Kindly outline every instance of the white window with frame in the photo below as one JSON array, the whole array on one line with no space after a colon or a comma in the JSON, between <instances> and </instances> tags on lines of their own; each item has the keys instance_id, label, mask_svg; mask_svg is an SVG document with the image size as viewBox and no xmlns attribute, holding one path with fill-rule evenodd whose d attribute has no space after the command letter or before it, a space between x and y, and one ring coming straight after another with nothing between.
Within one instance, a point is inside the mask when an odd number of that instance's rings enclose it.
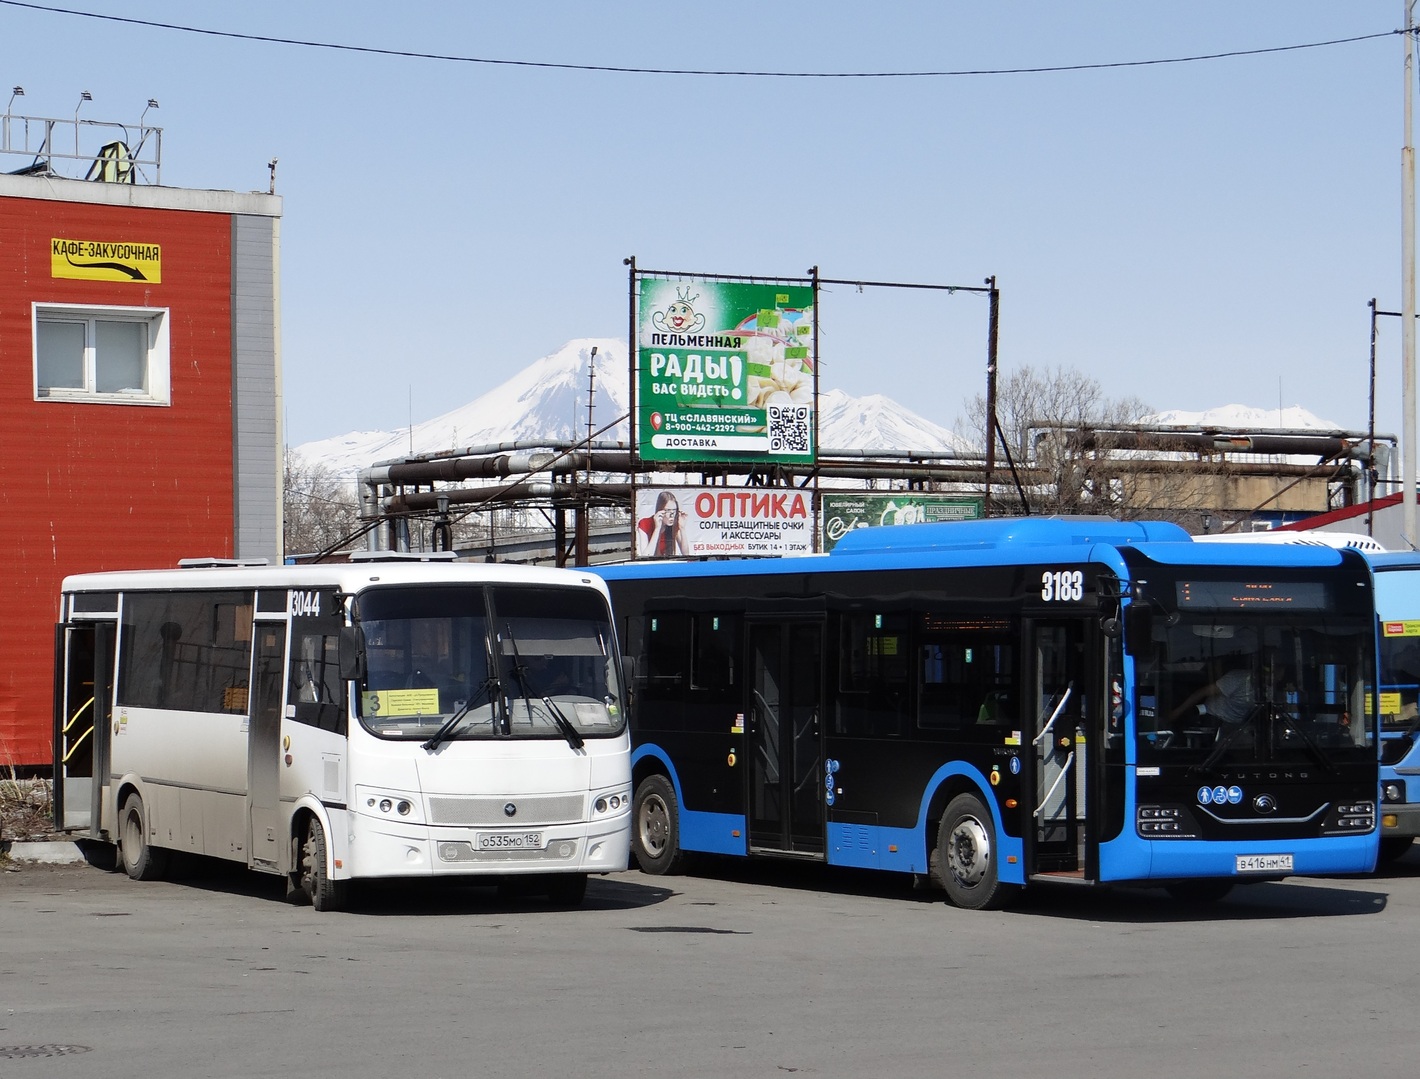
<instances>
[{"instance_id":1,"label":"white window with frame","mask_svg":"<svg viewBox=\"0 0 1420 1079\"><path fill-rule=\"evenodd\" d=\"M170 405L168 309L90 306L37 303L33 305L35 392L36 400L157 405Z\"/></svg>"}]
</instances>

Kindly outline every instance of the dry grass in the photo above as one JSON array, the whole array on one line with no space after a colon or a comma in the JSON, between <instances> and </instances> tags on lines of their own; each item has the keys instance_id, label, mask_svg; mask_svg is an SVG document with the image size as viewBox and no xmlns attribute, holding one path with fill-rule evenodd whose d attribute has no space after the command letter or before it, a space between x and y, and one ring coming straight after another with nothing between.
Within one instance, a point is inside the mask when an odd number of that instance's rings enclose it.
<instances>
[{"instance_id":1,"label":"dry grass","mask_svg":"<svg viewBox=\"0 0 1420 1079\"><path fill-rule=\"evenodd\" d=\"M46 839L54 835L52 788L49 780L40 778L18 778L13 772L7 775L0 771L0 840L15 841Z\"/></svg>"}]
</instances>

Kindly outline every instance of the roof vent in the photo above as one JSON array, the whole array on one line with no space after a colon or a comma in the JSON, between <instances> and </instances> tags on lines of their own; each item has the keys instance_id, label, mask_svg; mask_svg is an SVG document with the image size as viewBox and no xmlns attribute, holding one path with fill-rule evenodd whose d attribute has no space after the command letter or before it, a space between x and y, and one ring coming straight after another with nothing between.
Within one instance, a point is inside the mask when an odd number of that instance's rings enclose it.
<instances>
[{"instance_id":1,"label":"roof vent","mask_svg":"<svg viewBox=\"0 0 1420 1079\"><path fill-rule=\"evenodd\" d=\"M360 550L349 553L349 561L354 562L452 562L458 558L455 551L417 551L411 552L387 550Z\"/></svg>"},{"instance_id":2,"label":"roof vent","mask_svg":"<svg viewBox=\"0 0 1420 1079\"><path fill-rule=\"evenodd\" d=\"M179 568L189 569L208 568L252 568L270 566L270 561L264 558L244 559L233 559L209 557L181 558L178 563Z\"/></svg>"}]
</instances>

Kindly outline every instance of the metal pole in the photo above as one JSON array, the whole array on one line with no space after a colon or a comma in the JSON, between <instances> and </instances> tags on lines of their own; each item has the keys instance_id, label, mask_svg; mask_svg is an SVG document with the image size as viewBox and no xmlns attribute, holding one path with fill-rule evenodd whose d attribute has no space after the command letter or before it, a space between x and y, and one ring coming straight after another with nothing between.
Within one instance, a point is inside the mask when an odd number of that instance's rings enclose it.
<instances>
[{"instance_id":1,"label":"metal pole","mask_svg":"<svg viewBox=\"0 0 1420 1079\"><path fill-rule=\"evenodd\" d=\"M994 275L986 279L989 292L988 353L986 400L986 439L984 473L983 518L989 518L992 513L992 486L995 461L997 374L997 354L999 319L999 295Z\"/></svg>"},{"instance_id":2,"label":"metal pole","mask_svg":"<svg viewBox=\"0 0 1420 1079\"><path fill-rule=\"evenodd\" d=\"M1373 536L1374 502L1377 496L1377 480L1375 440L1376 360L1377 328L1377 300L1373 298L1369 301L1371 329L1370 336L1367 475L1368 480L1367 521L1367 534Z\"/></svg>"},{"instance_id":3,"label":"metal pole","mask_svg":"<svg viewBox=\"0 0 1420 1079\"><path fill-rule=\"evenodd\" d=\"M625 259L624 263L628 268L628 350L629 392L628 441L630 468L629 514L630 528L628 532L632 559L636 557L636 494L639 458L638 433L637 366L638 345L637 330L638 307L637 298L637 269L635 255Z\"/></svg>"},{"instance_id":4,"label":"metal pole","mask_svg":"<svg viewBox=\"0 0 1420 1079\"><path fill-rule=\"evenodd\" d=\"M1415 371L1416 356L1415 231L1414 209L1415 199L1415 176L1412 115L1414 68L1414 12L1416 0L1405 0L1404 106L1403 110L1404 140L1402 152L1402 360L1403 404L1402 433L1403 455L1403 524L1405 541L1414 548L1417 538L1416 467L1416 394Z\"/></svg>"},{"instance_id":5,"label":"metal pole","mask_svg":"<svg viewBox=\"0 0 1420 1079\"><path fill-rule=\"evenodd\" d=\"M815 265L809 269L811 280L811 303L813 310L812 354L813 360L813 392L812 437L813 442L812 475L813 486L811 499L813 508L813 532L811 536L811 551L822 552L823 548L820 539L822 520L822 510L818 456L821 450L820 433L821 397L821 365L819 329L820 325L819 284L819 267Z\"/></svg>"}]
</instances>

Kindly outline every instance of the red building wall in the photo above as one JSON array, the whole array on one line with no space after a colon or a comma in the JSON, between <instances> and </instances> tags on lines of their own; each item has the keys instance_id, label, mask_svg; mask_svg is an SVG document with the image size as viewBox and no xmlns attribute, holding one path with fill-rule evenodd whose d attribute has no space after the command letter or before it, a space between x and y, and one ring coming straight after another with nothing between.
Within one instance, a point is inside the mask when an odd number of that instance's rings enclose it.
<instances>
[{"instance_id":1,"label":"red building wall","mask_svg":"<svg viewBox=\"0 0 1420 1079\"><path fill-rule=\"evenodd\" d=\"M0 768L50 763L53 644L60 581L65 574L95 570L173 566L182 556L232 556L234 537L231 275L231 218L228 214L77 203L0 197L0 516L6 539L0 567ZM35 399L32 306L36 302L159 307L169 309L171 399L168 407ZM63 237L161 245L161 279L158 283L79 281L51 277L51 240Z\"/></svg>"}]
</instances>

